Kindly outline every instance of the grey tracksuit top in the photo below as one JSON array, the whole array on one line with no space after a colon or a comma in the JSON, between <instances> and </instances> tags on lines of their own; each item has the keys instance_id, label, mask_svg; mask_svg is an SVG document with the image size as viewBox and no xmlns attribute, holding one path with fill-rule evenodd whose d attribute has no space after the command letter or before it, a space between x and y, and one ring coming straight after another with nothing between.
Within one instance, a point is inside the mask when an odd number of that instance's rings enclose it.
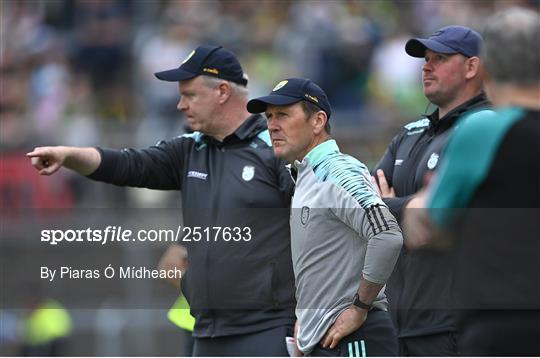
<instances>
[{"instance_id":1,"label":"grey tracksuit top","mask_svg":"<svg viewBox=\"0 0 540 358\"><path fill-rule=\"evenodd\" d=\"M373 186L369 172L365 165L352 157L341 153L335 141L329 140L312 149L302 162L295 161L293 171L297 170L296 187L292 203L291 220L291 245L296 287L297 308L296 313L299 325L298 339L299 349L308 354L318 343L343 310L351 305L362 277L372 282L384 284L392 272L403 242L401 232L395 220ZM372 306L383 310L387 310L387 303L383 288Z\"/></svg>"}]
</instances>

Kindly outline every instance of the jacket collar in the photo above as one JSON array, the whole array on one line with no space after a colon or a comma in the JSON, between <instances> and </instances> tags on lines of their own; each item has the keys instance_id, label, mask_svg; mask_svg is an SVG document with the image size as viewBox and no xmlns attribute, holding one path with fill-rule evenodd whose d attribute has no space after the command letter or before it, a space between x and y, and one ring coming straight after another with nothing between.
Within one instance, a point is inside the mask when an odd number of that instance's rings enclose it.
<instances>
[{"instance_id":1,"label":"jacket collar","mask_svg":"<svg viewBox=\"0 0 540 358\"><path fill-rule=\"evenodd\" d=\"M460 118L462 114L473 109L478 109L490 107L491 105L484 92L481 92L480 94L474 97L457 107L448 112L444 117L439 119L439 110L438 108L431 114L426 117L430 120L430 126L434 132L444 131L454 125L456 121Z\"/></svg>"},{"instance_id":2,"label":"jacket collar","mask_svg":"<svg viewBox=\"0 0 540 358\"><path fill-rule=\"evenodd\" d=\"M315 167L319 165L329 154L335 153L339 153L339 147L334 139L329 139L318 145L310 150L305 157L301 164L304 165L307 164L311 165L311 167ZM300 164L297 160L296 165Z\"/></svg>"},{"instance_id":3,"label":"jacket collar","mask_svg":"<svg viewBox=\"0 0 540 358\"><path fill-rule=\"evenodd\" d=\"M255 137L262 131L267 129L267 124L265 118L260 114L254 114L247 118L241 126L237 128L235 132L228 137L235 136L241 140L250 139Z\"/></svg>"},{"instance_id":4,"label":"jacket collar","mask_svg":"<svg viewBox=\"0 0 540 358\"><path fill-rule=\"evenodd\" d=\"M255 114L248 117L236 130L236 131L224 138L222 143L214 138L203 134L203 139L206 143L213 144L220 146L237 143L243 141L247 139L251 139L255 137L261 132L267 129L266 119L260 114Z\"/></svg>"}]
</instances>

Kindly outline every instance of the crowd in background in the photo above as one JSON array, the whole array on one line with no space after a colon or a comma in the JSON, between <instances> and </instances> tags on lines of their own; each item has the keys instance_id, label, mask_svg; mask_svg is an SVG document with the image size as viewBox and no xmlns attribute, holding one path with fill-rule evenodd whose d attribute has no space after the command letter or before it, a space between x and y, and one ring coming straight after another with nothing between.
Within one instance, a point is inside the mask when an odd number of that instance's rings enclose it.
<instances>
[{"instance_id":1,"label":"crowd in background","mask_svg":"<svg viewBox=\"0 0 540 358\"><path fill-rule=\"evenodd\" d=\"M359 1L189 0L178 1L64 0L6 0L1 3L0 17L1 35L0 74L0 145L5 171L13 172L12 178L30 176L23 167L28 164L18 156L13 157L8 153L24 153L39 145L99 145L112 147L147 146L185 132L182 114L175 109L178 98L176 84L157 81L152 73L163 69L175 67L200 43L218 44L235 51L250 77L249 88L251 97L265 93L284 77L299 76L311 78L326 90L336 113L332 119L335 136L343 140L347 150L372 165L397 127L416 118L428 108L420 86L420 67L423 61L406 56L403 43L413 35L426 35L445 24L461 24L481 29L485 17L499 9L512 5L537 6L538 0ZM31 186L44 186L33 194L13 192L22 190L2 189L2 206L46 207L78 205L133 206L175 205L176 197L167 199L159 194L126 194L124 190L102 189L71 177L65 173L65 186L38 179L27 179ZM56 190L63 199L59 201L47 197Z\"/></svg>"}]
</instances>

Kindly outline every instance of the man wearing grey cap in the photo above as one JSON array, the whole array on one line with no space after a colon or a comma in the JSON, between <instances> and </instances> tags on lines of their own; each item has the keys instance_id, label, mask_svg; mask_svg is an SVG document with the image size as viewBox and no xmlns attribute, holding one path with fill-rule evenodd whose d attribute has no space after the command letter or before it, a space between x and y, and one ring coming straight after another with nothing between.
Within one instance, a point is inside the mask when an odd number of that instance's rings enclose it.
<instances>
[{"instance_id":1,"label":"man wearing grey cap","mask_svg":"<svg viewBox=\"0 0 540 358\"><path fill-rule=\"evenodd\" d=\"M397 338L389 315L383 286L392 271L402 245L402 236L396 221L380 198L364 164L340 151L336 141L330 137L331 106L324 91L309 79L289 78L278 83L270 95L250 100L247 109L253 113L265 112L275 154L290 163L291 175L295 178L296 186L290 219L291 231L291 245L296 287L298 328L297 345L304 354L315 356L397 356Z\"/></svg>"},{"instance_id":2,"label":"man wearing grey cap","mask_svg":"<svg viewBox=\"0 0 540 358\"><path fill-rule=\"evenodd\" d=\"M188 300L195 318L193 355L199 356L287 356L286 336L293 336L295 298L290 245L289 210L293 184L283 162L274 156L265 119L260 115L252 115L246 110L247 96L247 79L236 56L220 46L198 46L176 69L155 73L160 80L178 82L180 97L178 109L184 113L194 133L160 142L151 148L114 150L98 148L41 147L28 154L35 168L43 175L51 175L64 166L92 179L120 185L182 191L183 227L183 239L189 254L189 268L181 278L182 290ZM269 217L273 224L267 224Z\"/></svg>"},{"instance_id":3,"label":"man wearing grey cap","mask_svg":"<svg viewBox=\"0 0 540 358\"><path fill-rule=\"evenodd\" d=\"M384 201L401 224L405 208L414 208L417 201L415 194L423 187L426 174L436 169L443 148L455 124L463 114L485 109L490 105L482 89L480 50L482 38L475 30L461 26L447 26L435 32L427 39L415 38L406 43L405 50L410 56L424 58L425 62L422 68L423 91L427 99L437 107L432 113L417 121L407 124L393 139L374 171ZM422 250L410 252L404 249L387 284L387 291L390 308L398 333L401 355L419 356L452 355L457 354L455 313L452 309L452 287L453 273L450 269L450 258L447 253Z\"/></svg>"}]
</instances>

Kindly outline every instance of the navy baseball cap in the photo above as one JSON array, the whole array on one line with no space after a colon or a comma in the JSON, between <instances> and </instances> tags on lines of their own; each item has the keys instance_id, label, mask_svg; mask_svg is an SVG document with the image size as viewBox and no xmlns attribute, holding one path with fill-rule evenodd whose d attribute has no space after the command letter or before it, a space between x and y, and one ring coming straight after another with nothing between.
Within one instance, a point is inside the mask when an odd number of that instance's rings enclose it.
<instances>
[{"instance_id":1,"label":"navy baseball cap","mask_svg":"<svg viewBox=\"0 0 540 358\"><path fill-rule=\"evenodd\" d=\"M279 106L292 104L304 100L313 103L326 112L328 119L331 115L331 107L326 94L319 86L309 79L299 78L288 78L278 83L269 95L250 100L247 104L247 110L251 113L260 113L265 112L268 105L277 105Z\"/></svg>"},{"instance_id":2,"label":"navy baseball cap","mask_svg":"<svg viewBox=\"0 0 540 358\"><path fill-rule=\"evenodd\" d=\"M416 38L408 40L405 46L405 50L410 56L424 58L426 49L436 52L446 54L454 54L459 53L467 57L478 56L480 52L481 45L483 40L479 33L467 27L461 26L448 26L438 30L426 39Z\"/></svg>"},{"instance_id":3,"label":"navy baseball cap","mask_svg":"<svg viewBox=\"0 0 540 358\"><path fill-rule=\"evenodd\" d=\"M178 68L155 73L156 77L161 80L175 82L190 79L200 75L204 75L213 76L240 84L246 86L248 81L236 56L230 51L220 46L214 46L202 45L193 50L181 64Z\"/></svg>"}]
</instances>

